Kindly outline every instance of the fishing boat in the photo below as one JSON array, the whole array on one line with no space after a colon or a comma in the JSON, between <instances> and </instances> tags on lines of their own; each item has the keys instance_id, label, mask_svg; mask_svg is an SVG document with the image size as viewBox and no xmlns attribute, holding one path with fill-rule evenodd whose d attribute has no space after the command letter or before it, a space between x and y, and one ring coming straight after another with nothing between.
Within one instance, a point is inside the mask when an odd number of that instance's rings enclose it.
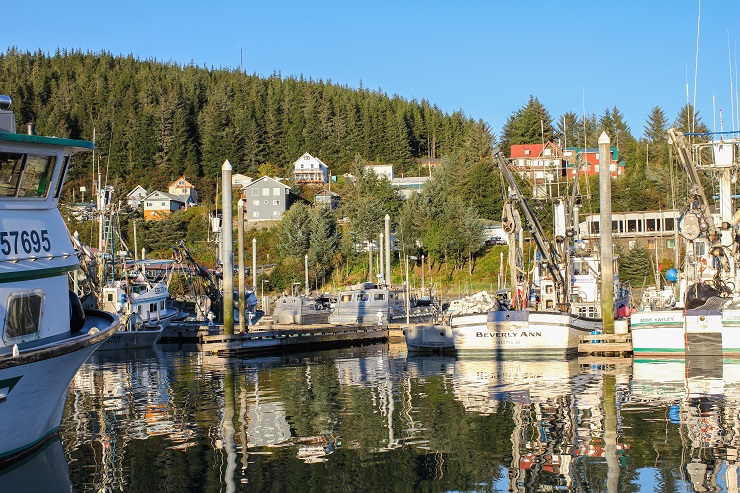
<instances>
[{"instance_id":1,"label":"fishing boat","mask_svg":"<svg viewBox=\"0 0 740 493\"><path fill-rule=\"evenodd\" d=\"M438 311L435 305L425 305L417 306L402 288L379 285L367 282L351 286L345 291L338 293L336 306L329 317L329 323L339 325L351 324L368 325L386 325L392 323L419 323L431 321L437 316Z\"/></svg>"},{"instance_id":2,"label":"fishing boat","mask_svg":"<svg viewBox=\"0 0 740 493\"><path fill-rule=\"evenodd\" d=\"M630 317L634 356L719 355L740 354L740 273L737 256L739 214L735 211L731 185L740 167L740 140L736 132L723 132L712 134L688 134L669 129L669 138L677 152L689 184L689 195L678 223L679 234L685 241L685 264L672 273L677 295L671 304L633 312ZM699 171L705 171L718 178L719 199L717 210L711 207L699 175ZM696 141L692 144L688 143L690 138Z\"/></svg>"},{"instance_id":3,"label":"fishing boat","mask_svg":"<svg viewBox=\"0 0 740 493\"><path fill-rule=\"evenodd\" d=\"M152 284L146 279L140 277L131 281L125 280L110 281L102 290L102 304L104 310L118 314L124 326L100 348L101 350L130 349L152 347L159 339L164 329L173 321L181 317L181 311L169 305L170 295L167 285L163 282Z\"/></svg>"},{"instance_id":4,"label":"fishing boat","mask_svg":"<svg viewBox=\"0 0 740 493\"><path fill-rule=\"evenodd\" d=\"M172 306L170 294L166 281L168 267L174 265L174 261L129 260L117 250L116 245L123 247L123 252L127 252L127 246L114 226L119 221L114 217L120 210L113 205L114 188L110 186L100 187L97 196L97 216L99 220L99 249L96 254L73 236L72 241L82 253L85 263L86 282L90 285L88 289L89 297L84 302L99 306L103 310L116 314L121 320L121 329L103 344L99 350L134 349L152 347L160 338L163 331L172 321L185 318L187 314Z\"/></svg>"},{"instance_id":5,"label":"fishing boat","mask_svg":"<svg viewBox=\"0 0 740 493\"><path fill-rule=\"evenodd\" d=\"M84 310L76 294L69 290L68 274L79 267L79 261L57 207L64 179L74 153L91 151L95 146L92 142L62 138L37 136L30 124L28 134L16 134L10 98L3 95L0 99L0 265L0 317L3 321L0 350L0 462L16 459L39 447L56 434L59 427L69 384L80 367L94 351L117 331L120 321L115 315L97 310Z\"/></svg>"},{"instance_id":6,"label":"fishing boat","mask_svg":"<svg viewBox=\"0 0 740 493\"><path fill-rule=\"evenodd\" d=\"M295 295L283 294L276 300L272 315L273 323L283 325L307 325L328 323L328 320L331 313L334 296L329 294L325 294L317 296L310 296L301 294Z\"/></svg>"},{"instance_id":7,"label":"fishing boat","mask_svg":"<svg viewBox=\"0 0 740 493\"><path fill-rule=\"evenodd\" d=\"M577 222L580 198L576 181L569 201L559 198L553 199L554 215L554 241L547 238L527 199L523 195L504 156L498 150L495 155L499 167L509 187L510 195L504 207L503 216L504 229L509 235L509 263L512 267L511 296L508 301L484 312L465 313L459 310L452 314L450 322L456 352L481 351L502 354L533 351L560 354L576 353L581 336L601 330L600 258L591 254L578 239ZM531 282L525 279L522 259L521 220L517 207L522 211L537 247L537 255ZM614 260L613 294L615 313L619 318L627 316L630 297L629 286L619 282L618 265ZM626 323L619 323L620 329L626 331Z\"/></svg>"}]
</instances>

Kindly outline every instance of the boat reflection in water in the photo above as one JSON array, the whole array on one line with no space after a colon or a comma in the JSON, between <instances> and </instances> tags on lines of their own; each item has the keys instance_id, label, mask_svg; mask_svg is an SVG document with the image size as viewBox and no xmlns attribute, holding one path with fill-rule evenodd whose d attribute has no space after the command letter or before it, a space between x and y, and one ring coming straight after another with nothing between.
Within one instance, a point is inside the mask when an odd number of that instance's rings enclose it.
<instances>
[{"instance_id":1,"label":"boat reflection in water","mask_svg":"<svg viewBox=\"0 0 740 493\"><path fill-rule=\"evenodd\" d=\"M564 489L578 491L586 486L575 469L577 457L583 455L603 455L604 413L602 407L602 383L599 375L581 370L577 359L539 359L527 358L499 360L446 357L409 357L409 370L412 375L425 376L433 375L436 371L450 376L455 398L462 403L466 411L484 415L510 416L511 424L509 462L498 471L501 480L496 483L497 491L531 491L536 484L539 491Z\"/></svg>"},{"instance_id":2,"label":"boat reflection in water","mask_svg":"<svg viewBox=\"0 0 740 493\"><path fill-rule=\"evenodd\" d=\"M69 478L75 491L203 491L215 488L230 491L325 491L328 484L359 492L396 490L529 492L542 491L738 491L736 463L740 425L738 418L740 363L699 360L596 364L576 359L494 359L438 356L394 357L386 344L338 350L240 359L178 349L97 353L82 367L69 392L60 434L69 466Z\"/></svg>"},{"instance_id":3,"label":"boat reflection in water","mask_svg":"<svg viewBox=\"0 0 740 493\"><path fill-rule=\"evenodd\" d=\"M72 492L72 484L70 480L68 466L62 445L58 437L54 437L23 460L0 469L0 491L7 492L44 492L51 493Z\"/></svg>"},{"instance_id":4,"label":"boat reflection in water","mask_svg":"<svg viewBox=\"0 0 740 493\"><path fill-rule=\"evenodd\" d=\"M681 478L692 486L693 491L719 491L738 492L738 452L740 442L740 360L723 359L712 356L689 356L675 360L636 360L634 364L634 378L630 402L625 403L622 409L630 413L632 406L637 411L645 412L644 405L649 404L652 410L658 405L667 412L666 445L679 437L683 444L681 467Z\"/></svg>"}]
</instances>

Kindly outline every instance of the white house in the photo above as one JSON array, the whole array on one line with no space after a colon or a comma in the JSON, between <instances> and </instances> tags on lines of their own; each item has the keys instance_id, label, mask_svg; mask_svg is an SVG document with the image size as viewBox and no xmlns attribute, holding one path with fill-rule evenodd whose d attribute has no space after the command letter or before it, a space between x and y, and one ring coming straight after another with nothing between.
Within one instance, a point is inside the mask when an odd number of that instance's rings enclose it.
<instances>
[{"instance_id":1,"label":"white house","mask_svg":"<svg viewBox=\"0 0 740 493\"><path fill-rule=\"evenodd\" d=\"M294 165L293 177L295 183L304 183L327 184L329 180L328 175L328 166L319 159L312 156L307 152L292 164Z\"/></svg>"},{"instance_id":2,"label":"white house","mask_svg":"<svg viewBox=\"0 0 740 493\"><path fill-rule=\"evenodd\" d=\"M126 197L126 201L128 206L135 208L139 208L144 200L149 194L149 192L141 186L137 185Z\"/></svg>"},{"instance_id":3,"label":"white house","mask_svg":"<svg viewBox=\"0 0 740 493\"><path fill-rule=\"evenodd\" d=\"M372 171L378 176L382 178L386 178L389 180L393 180L394 176L393 165L391 164L384 165L366 165L365 169Z\"/></svg>"},{"instance_id":4,"label":"white house","mask_svg":"<svg viewBox=\"0 0 740 493\"><path fill-rule=\"evenodd\" d=\"M240 189L252 183L253 179L245 175L238 173L234 173L236 174L232 174L232 188L238 188Z\"/></svg>"}]
</instances>

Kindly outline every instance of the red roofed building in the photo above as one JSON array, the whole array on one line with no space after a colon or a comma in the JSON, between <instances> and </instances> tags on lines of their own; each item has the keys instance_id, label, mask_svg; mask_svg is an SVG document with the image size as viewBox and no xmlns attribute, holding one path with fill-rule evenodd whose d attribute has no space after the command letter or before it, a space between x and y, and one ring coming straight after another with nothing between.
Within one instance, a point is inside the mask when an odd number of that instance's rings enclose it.
<instances>
[{"instance_id":1,"label":"red roofed building","mask_svg":"<svg viewBox=\"0 0 740 493\"><path fill-rule=\"evenodd\" d=\"M545 196L547 185L556 183L565 179L567 168L567 162L559 145L552 142L548 142L544 144L519 144L511 146L511 152L512 168L529 181L535 185L534 192L535 197Z\"/></svg>"}]
</instances>

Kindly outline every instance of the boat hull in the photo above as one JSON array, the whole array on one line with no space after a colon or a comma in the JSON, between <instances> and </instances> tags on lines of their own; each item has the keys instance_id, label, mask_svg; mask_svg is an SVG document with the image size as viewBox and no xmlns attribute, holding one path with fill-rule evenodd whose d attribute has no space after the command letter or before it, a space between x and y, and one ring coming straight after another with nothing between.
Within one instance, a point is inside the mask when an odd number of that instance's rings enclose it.
<instances>
[{"instance_id":1,"label":"boat hull","mask_svg":"<svg viewBox=\"0 0 740 493\"><path fill-rule=\"evenodd\" d=\"M454 343L452 327L447 325L429 324L416 324L403 327L403 332L406 342L408 352L429 353L439 353L443 352L454 351Z\"/></svg>"},{"instance_id":2,"label":"boat hull","mask_svg":"<svg viewBox=\"0 0 740 493\"><path fill-rule=\"evenodd\" d=\"M98 349L98 351L151 348L159 341L164 328L160 327L159 329L151 330L119 331L106 340Z\"/></svg>"},{"instance_id":3,"label":"boat hull","mask_svg":"<svg viewBox=\"0 0 740 493\"><path fill-rule=\"evenodd\" d=\"M706 355L719 355L740 354L740 310L664 310L633 313L630 318L634 354L649 356Z\"/></svg>"},{"instance_id":4,"label":"boat hull","mask_svg":"<svg viewBox=\"0 0 740 493\"><path fill-rule=\"evenodd\" d=\"M491 311L486 315L466 315L455 317L451 321L455 348L459 352L476 352L509 353L536 352L558 354L577 353L580 337L601 328L601 320L579 317L569 313L519 310L505 311Z\"/></svg>"},{"instance_id":5,"label":"boat hull","mask_svg":"<svg viewBox=\"0 0 740 493\"><path fill-rule=\"evenodd\" d=\"M99 346L118 329L118 317L97 312L87 312L86 326L79 335L44 345L20 350L19 356L3 355L0 360L0 408L0 462L6 462L20 457L40 446L58 431L69 384L80 367Z\"/></svg>"}]
</instances>

